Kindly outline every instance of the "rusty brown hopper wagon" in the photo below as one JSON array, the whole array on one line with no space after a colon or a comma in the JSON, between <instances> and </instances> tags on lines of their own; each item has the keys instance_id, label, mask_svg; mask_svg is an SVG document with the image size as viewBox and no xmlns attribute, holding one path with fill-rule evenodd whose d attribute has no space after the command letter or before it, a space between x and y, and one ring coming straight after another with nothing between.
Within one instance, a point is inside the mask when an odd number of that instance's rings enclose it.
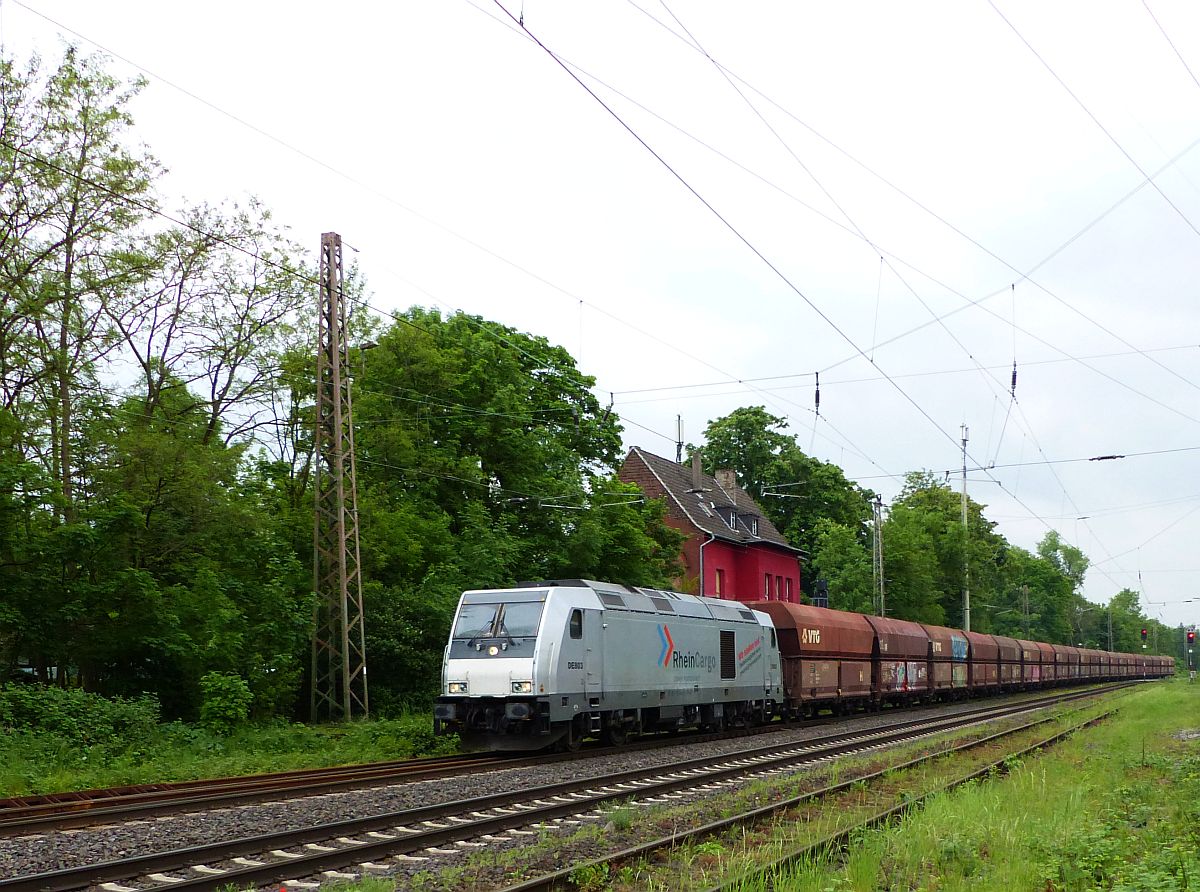
<instances>
[{"instance_id":1,"label":"rusty brown hopper wagon","mask_svg":"<svg viewBox=\"0 0 1200 892\"><path fill-rule=\"evenodd\" d=\"M966 695L968 682L968 641L963 631L945 627L921 624L929 639L928 656L931 691L938 699L952 699Z\"/></svg>"},{"instance_id":2,"label":"rusty brown hopper wagon","mask_svg":"<svg viewBox=\"0 0 1200 892\"><path fill-rule=\"evenodd\" d=\"M872 655L875 634L863 615L812 606L776 601L760 601L747 605L769 615L776 628L783 667L784 686L790 697L789 712L811 714L824 707L838 712L855 705L867 706L872 700Z\"/></svg>"},{"instance_id":3,"label":"rusty brown hopper wagon","mask_svg":"<svg viewBox=\"0 0 1200 892\"><path fill-rule=\"evenodd\" d=\"M1022 683L1022 645L1017 639L1004 636L996 635L992 636L997 644L999 663L999 676L1001 689L1014 690L1020 687Z\"/></svg>"},{"instance_id":4,"label":"rusty brown hopper wagon","mask_svg":"<svg viewBox=\"0 0 1200 892\"><path fill-rule=\"evenodd\" d=\"M877 697L879 702L901 703L926 698L930 690L928 671L929 636L920 624L886 617L869 616L865 618L875 631L878 661Z\"/></svg>"},{"instance_id":5,"label":"rusty brown hopper wagon","mask_svg":"<svg viewBox=\"0 0 1200 892\"><path fill-rule=\"evenodd\" d=\"M973 632L964 632L970 648L968 685L973 694L984 694L996 692L1000 686L1000 652L999 639L992 635ZM1015 641L1012 650L1016 650Z\"/></svg>"}]
</instances>

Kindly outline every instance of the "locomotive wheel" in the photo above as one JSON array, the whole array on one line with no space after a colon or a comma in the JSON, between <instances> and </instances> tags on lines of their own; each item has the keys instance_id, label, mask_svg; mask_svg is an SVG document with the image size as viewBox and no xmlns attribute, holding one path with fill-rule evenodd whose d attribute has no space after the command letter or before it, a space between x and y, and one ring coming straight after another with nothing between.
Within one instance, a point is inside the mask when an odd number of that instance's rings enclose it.
<instances>
[{"instance_id":1,"label":"locomotive wheel","mask_svg":"<svg viewBox=\"0 0 1200 892\"><path fill-rule=\"evenodd\" d=\"M628 729L620 724L614 723L608 725L605 729L603 735L603 742L610 746L618 747L623 746L627 743L630 737Z\"/></svg>"},{"instance_id":2,"label":"locomotive wheel","mask_svg":"<svg viewBox=\"0 0 1200 892\"><path fill-rule=\"evenodd\" d=\"M552 747L554 752L576 752L580 750L585 735L580 717L561 723L558 727L563 729L562 735L556 739Z\"/></svg>"}]
</instances>

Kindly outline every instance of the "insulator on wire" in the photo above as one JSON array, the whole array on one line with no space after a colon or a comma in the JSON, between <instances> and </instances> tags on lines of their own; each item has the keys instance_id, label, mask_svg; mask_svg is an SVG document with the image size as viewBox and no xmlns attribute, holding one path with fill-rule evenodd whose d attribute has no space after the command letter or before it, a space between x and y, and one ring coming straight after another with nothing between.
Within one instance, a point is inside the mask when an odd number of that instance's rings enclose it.
<instances>
[{"instance_id":1,"label":"insulator on wire","mask_svg":"<svg viewBox=\"0 0 1200 892\"><path fill-rule=\"evenodd\" d=\"M1014 359L1011 382L1011 395L1014 400L1015 398L1015 392L1017 384L1017 364Z\"/></svg>"},{"instance_id":2,"label":"insulator on wire","mask_svg":"<svg viewBox=\"0 0 1200 892\"><path fill-rule=\"evenodd\" d=\"M815 372L816 384L814 401L815 407L815 413L819 418L820 410L820 399L819 376L819 372Z\"/></svg>"}]
</instances>

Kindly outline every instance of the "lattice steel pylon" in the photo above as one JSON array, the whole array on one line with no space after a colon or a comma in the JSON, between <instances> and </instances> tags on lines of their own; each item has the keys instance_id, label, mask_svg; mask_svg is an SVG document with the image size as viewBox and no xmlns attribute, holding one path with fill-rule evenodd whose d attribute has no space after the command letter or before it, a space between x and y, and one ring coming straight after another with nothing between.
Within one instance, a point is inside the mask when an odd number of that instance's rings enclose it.
<instances>
[{"instance_id":1,"label":"lattice steel pylon","mask_svg":"<svg viewBox=\"0 0 1200 892\"><path fill-rule=\"evenodd\" d=\"M314 587L315 595L310 708L312 720L345 719L368 715L368 705L364 613L362 605L354 444L348 364L341 239L337 233L324 233L321 240L314 473Z\"/></svg>"}]
</instances>

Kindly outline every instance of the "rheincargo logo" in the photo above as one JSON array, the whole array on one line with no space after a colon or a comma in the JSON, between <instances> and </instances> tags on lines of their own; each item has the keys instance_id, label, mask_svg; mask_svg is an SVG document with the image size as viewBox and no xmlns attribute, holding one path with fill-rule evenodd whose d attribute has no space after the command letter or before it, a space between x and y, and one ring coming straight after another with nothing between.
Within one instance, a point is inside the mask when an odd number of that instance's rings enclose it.
<instances>
[{"instance_id":1,"label":"rheincargo logo","mask_svg":"<svg viewBox=\"0 0 1200 892\"><path fill-rule=\"evenodd\" d=\"M668 628L665 624L659 624L660 639L662 643L663 649L660 655L660 660L664 668L670 664L672 656L674 652L674 644Z\"/></svg>"},{"instance_id":2,"label":"rheincargo logo","mask_svg":"<svg viewBox=\"0 0 1200 892\"><path fill-rule=\"evenodd\" d=\"M672 668L679 670L702 669L710 673L714 671L716 666L716 659L714 655L695 651L683 652L675 651L672 656Z\"/></svg>"},{"instance_id":3,"label":"rheincargo logo","mask_svg":"<svg viewBox=\"0 0 1200 892\"><path fill-rule=\"evenodd\" d=\"M658 628L662 649L659 656L659 661L663 667L678 670L705 670L711 673L716 669L716 656L698 651L680 651L676 649L668 627L664 624L660 624Z\"/></svg>"}]
</instances>

